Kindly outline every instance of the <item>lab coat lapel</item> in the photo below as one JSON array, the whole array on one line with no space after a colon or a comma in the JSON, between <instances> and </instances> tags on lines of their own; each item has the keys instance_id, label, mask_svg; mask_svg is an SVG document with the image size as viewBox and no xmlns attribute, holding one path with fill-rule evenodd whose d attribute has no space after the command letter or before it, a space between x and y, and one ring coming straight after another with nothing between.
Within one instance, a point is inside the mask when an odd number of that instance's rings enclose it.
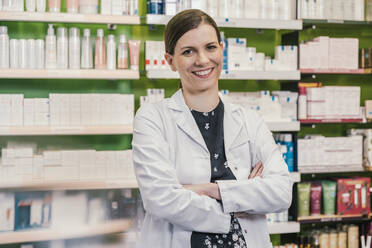
<instances>
[{"instance_id":1,"label":"lab coat lapel","mask_svg":"<svg viewBox=\"0 0 372 248\"><path fill-rule=\"evenodd\" d=\"M244 119L242 115L241 117L241 113L238 106L227 103L224 103L224 135L225 147L226 151L228 151L237 146L248 140L248 136L246 130L242 127L244 127ZM223 99L222 96L221 99Z\"/></svg>"},{"instance_id":2,"label":"lab coat lapel","mask_svg":"<svg viewBox=\"0 0 372 248\"><path fill-rule=\"evenodd\" d=\"M186 104L183 96L181 88L171 98L168 106L173 110L174 116L177 126L197 143L204 149L209 152L201 133L190 110L189 109Z\"/></svg>"}]
</instances>

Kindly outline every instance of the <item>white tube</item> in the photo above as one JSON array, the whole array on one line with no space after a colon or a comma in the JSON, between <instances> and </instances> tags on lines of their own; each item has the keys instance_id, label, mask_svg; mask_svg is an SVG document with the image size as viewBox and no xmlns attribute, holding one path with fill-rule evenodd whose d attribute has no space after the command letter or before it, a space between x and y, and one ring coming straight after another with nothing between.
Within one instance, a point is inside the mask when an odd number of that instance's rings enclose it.
<instances>
[{"instance_id":1,"label":"white tube","mask_svg":"<svg viewBox=\"0 0 372 248\"><path fill-rule=\"evenodd\" d=\"M120 38L118 48L118 69L127 69L128 67L128 50L127 45L128 45L126 40L126 36L123 34L124 35L120 35Z\"/></svg>"},{"instance_id":2,"label":"white tube","mask_svg":"<svg viewBox=\"0 0 372 248\"><path fill-rule=\"evenodd\" d=\"M128 0L130 1L129 4L130 2L129 7L129 13L127 13L131 16L138 16L139 14L139 8L138 4L139 6L138 0Z\"/></svg>"},{"instance_id":3,"label":"white tube","mask_svg":"<svg viewBox=\"0 0 372 248\"><path fill-rule=\"evenodd\" d=\"M26 52L27 66L28 69L34 69L35 67L35 40L31 39L28 39L27 42L27 48Z\"/></svg>"},{"instance_id":4,"label":"white tube","mask_svg":"<svg viewBox=\"0 0 372 248\"><path fill-rule=\"evenodd\" d=\"M116 49L115 36L113 35L108 35L107 50L107 69L111 70L115 70L116 68Z\"/></svg>"},{"instance_id":5,"label":"white tube","mask_svg":"<svg viewBox=\"0 0 372 248\"><path fill-rule=\"evenodd\" d=\"M9 68L9 41L8 30L7 26L0 26L0 68Z\"/></svg>"},{"instance_id":6,"label":"white tube","mask_svg":"<svg viewBox=\"0 0 372 248\"><path fill-rule=\"evenodd\" d=\"M36 6L37 12L45 12L46 10L46 0L36 0Z\"/></svg>"},{"instance_id":7,"label":"white tube","mask_svg":"<svg viewBox=\"0 0 372 248\"><path fill-rule=\"evenodd\" d=\"M68 67L68 48L67 29L62 27L57 29L57 68L60 69L67 69Z\"/></svg>"},{"instance_id":8,"label":"white tube","mask_svg":"<svg viewBox=\"0 0 372 248\"><path fill-rule=\"evenodd\" d=\"M38 69L44 69L45 65L44 67L45 57L45 53L44 40L38 39L35 44L35 51L36 57L35 68Z\"/></svg>"},{"instance_id":9,"label":"white tube","mask_svg":"<svg viewBox=\"0 0 372 248\"><path fill-rule=\"evenodd\" d=\"M84 34L82 42L82 47L81 64L81 68L86 69L94 68L93 67L93 63L92 44L90 38L90 30L88 29L84 29Z\"/></svg>"},{"instance_id":10,"label":"white tube","mask_svg":"<svg viewBox=\"0 0 372 248\"><path fill-rule=\"evenodd\" d=\"M26 53L27 47L27 43L25 39L20 39L19 42L19 49L18 53L19 57L19 68L22 69L26 69L27 67L27 60L26 56L27 52Z\"/></svg>"},{"instance_id":11,"label":"white tube","mask_svg":"<svg viewBox=\"0 0 372 248\"><path fill-rule=\"evenodd\" d=\"M80 32L78 28L70 28L69 41L69 68L72 69L80 69Z\"/></svg>"},{"instance_id":12,"label":"white tube","mask_svg":"<svg viewBox=\"0 0 372 248\"><path fill-rule=\"evenodd\" d=\"M19 62L18 64L19 57L18 53L19 51L18 40L16 39L11 39L10 42L10 68L15 69L17 69L19 66Z\"/></svg>"},{"instance_id":13,"label":"white tube","mask_svg":"<svg viewBox=\"0 0 372 248\"><path fill-rule=\"evenodd\" d=\"M35 12L36 8L36 1L34 0L26 0L26 8L27 12Z\"/></svg>"},{"instance_id":14,"label":"white tube","mask_svg":"<svg viewBox=\"0 0 372 248\"><path fill-rule=\"evenodd\" d=\"M48 33L47 37L46 35L45 48L45 68L50 69L55 69L56 67L57 60L56 47L56 37L54 34L53 24L49 24Z\"/></svg>"}]
</instances>

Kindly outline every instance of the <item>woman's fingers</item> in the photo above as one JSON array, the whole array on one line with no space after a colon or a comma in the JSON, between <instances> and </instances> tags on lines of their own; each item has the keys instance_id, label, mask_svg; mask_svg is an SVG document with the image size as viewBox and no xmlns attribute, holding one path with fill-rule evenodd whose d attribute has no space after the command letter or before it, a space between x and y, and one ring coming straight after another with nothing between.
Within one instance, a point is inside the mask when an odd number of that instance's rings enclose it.
<instances>
[{"instance_id":1,"label":"woman's fingers","mask_svg":"<svg viewBox=\"0 0 372 248\"><path fill-rule=\"evenodd\" d=\"M257 176L260 176L262 172L263 168L263 165L261 161L259 161L251 172L248 178L249 179L253 178Z\"/></svg>"},{"instance_id":2,"label":"woman's fingers","mask_svg":"<svg viewBox=\"0 0 372 248\"><path fill-rule=\"evenodd\" d=\"M249 177L249 179L251 179L259 176L260 177L262 176L262 172L264 167L261 161L259 161L256 165L254 169L252 171Z\"/></svg>"}]
</instances>

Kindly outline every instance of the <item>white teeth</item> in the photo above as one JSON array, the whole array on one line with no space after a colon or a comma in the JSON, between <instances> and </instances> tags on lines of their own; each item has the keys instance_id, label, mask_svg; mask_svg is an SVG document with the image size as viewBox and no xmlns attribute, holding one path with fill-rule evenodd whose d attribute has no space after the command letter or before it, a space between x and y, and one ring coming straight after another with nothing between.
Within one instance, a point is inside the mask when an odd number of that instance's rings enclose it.
<instances>
[{"instance_id":1,"label":"white teeth","mask_svg":"<svg viewBox=\"0 0 372 248\"><path fill-rule=\"evenodd\" d=\"M195 72L196 75L203 76L208 74L213 70L211 69L204 71Z\"/></svg>"}]
</instances>

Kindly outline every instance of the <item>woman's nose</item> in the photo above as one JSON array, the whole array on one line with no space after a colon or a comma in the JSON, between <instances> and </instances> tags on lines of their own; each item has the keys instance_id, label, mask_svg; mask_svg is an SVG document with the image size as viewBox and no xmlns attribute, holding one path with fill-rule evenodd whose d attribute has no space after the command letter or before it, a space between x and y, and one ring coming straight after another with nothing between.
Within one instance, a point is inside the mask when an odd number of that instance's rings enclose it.
<instances>
[{"instance_id":1,"label":"woman's nose","mask_svg":"<svg viewBox=\"0 0 372 248\"><path fill-rule=\"evenodd\" d=\"M196 58L195 64L198 65L203 65L209 62L209 59L206 53L204 52L199 52Z\"/></svg>"}]
</instances>

